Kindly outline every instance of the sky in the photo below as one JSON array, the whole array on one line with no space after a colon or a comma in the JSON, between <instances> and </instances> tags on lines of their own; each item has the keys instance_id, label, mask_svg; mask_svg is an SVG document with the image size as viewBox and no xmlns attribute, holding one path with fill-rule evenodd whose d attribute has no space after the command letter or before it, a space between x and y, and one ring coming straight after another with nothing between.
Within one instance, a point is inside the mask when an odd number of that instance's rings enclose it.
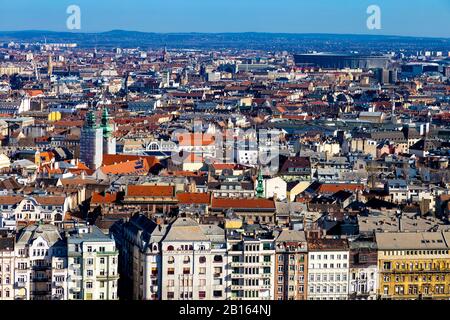
<instances>
[{"instance_id":1,"label":"sky","mask_svg":"<svg viewBox=\"0 0 450 320\"><path fill-rule=\"evenodd\" d=\"M66 12L68 5L79 5L81 12L81 29L76 32L100 32L119 29L123 30L167 33L174 32L251 32L373 34L437 37L450 37L450 0L0 0L0 31L35 30L67 31L66 22L69 16ZM368 30L366 22L369 15L366 11L369 5L378 5L381 10L381 30Z\"/></svg>"}]
</instances>

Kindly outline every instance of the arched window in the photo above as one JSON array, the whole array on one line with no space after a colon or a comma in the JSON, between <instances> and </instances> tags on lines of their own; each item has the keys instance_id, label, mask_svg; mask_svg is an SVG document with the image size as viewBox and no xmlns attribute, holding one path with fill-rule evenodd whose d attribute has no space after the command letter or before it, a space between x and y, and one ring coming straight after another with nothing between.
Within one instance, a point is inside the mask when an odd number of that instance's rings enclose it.
<instances>
[{"instance_id":1,"label":"arched window","mask_svg":"<svg viewBox=\"0 0 450 320\"><path fill-rule=\"evenodd\" d=\"M174 247L171 245L170 244L167 248L168 251L174 251Z\"/></svg>"},{"instance_id":2,"label":"arched window","mask_svg":"<svg viewBox=\"0 0 450 320\"><path fill-rule=\"evenodd\" d=\"M175 260L173 256L170 256L168 259L168 263L171 264L173 264Z\"/></svg>"},{"instance_id":3,"label":"arched window","mask_svg":"<svg viewBox=\"0 0 450 320\"><path fill-rule=\"evenodd\" d=\"M189 263L190 261L190 257L188 256L184 256L184 258L183 262L185 263Z\"/></svg>"}]
</instances>

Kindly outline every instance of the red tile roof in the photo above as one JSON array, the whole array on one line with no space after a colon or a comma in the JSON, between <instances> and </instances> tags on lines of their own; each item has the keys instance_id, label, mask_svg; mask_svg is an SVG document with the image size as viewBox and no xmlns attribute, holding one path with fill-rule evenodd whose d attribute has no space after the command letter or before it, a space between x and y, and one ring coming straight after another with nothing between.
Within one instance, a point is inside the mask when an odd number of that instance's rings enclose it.
<instances>
[{"instance_id":1,"label":"red tile roof","mask_svg":"<svg viewBox=\"0 0 450 320\"><path fill-rule=\"evenodd\" d=\"M127 188L127 196L130 197L169 197L174 196L174 188L175 187L171 186L137 185L129 185Z\"/></svg>"},{"instance_id":2,"label":"red tile roof","mask_svg":"<svg viewBox=\"0 0 450 320\"><path fill-rule=\"evenodd\" d=\"M178 202L181 204L209 204L210 202L210 194L208 193L178 193L177 196Z\"/></svg>"},{"instance_id":3,"label":"red tile roof","mask_svg":"<svg viewBox=\"0 0 450 320\"><path fill-rule=\"evenodd\" d=\"M320 193L326 193L331 194L335 193L339 191L351 191L364 190L364 185L360 184L351 184L347 183L337 184L330 184L326 183L328 184L322 184L319 188L317 192Z\"/></svg>"},{"instance_id":4,"label":"red tile roof","mask_svg":"<svg viewBox=\"0 0 450 320\"><path fill-rule=\"evenodd\" d=\"M254 198L238 199L240 198L213 198L211 204L211 208L221 208L226 209L231 208L254 209L275 209L275 204L273 200Z\"/></svg>"},{"instance_id":5,"label":"red tile roof","mask_svg":"<svg viewBox=\"0 0 450 320\"><path fill-rule=\"evenodd\" d=\"M117 199L117 193L106 193L103 195L99 193L93 193L91 201L91 204L97 204L112 203L116 201Z\"/></svg>"},{"instance_id":6,"label":"red tile roof","mask_svg":"<svg viewBox=\"0 0 450 320\"><path fill-rule=\"evenodd\" d=\"M147 174L150 169L147 159L136 159L138 160L124 162L105 166L101 167L101 171L106 174L117 174L115 175L122 174Z\"/></svg>"},{"instance_id":7,"label":"red tile roof","mask_svg":"<svg viewBox=\"0 0 450 320\"><path fill-rule=\"evenodd\" d=\"M102 165L105 166L112 165L129 161L134 161L140 159L146 159L150 168L154 165L159 162L154 156L147 156L129 155L119 154L115 155L109 154L104 154L103 156L103 160Z\"/></svg>"}]
</instances>

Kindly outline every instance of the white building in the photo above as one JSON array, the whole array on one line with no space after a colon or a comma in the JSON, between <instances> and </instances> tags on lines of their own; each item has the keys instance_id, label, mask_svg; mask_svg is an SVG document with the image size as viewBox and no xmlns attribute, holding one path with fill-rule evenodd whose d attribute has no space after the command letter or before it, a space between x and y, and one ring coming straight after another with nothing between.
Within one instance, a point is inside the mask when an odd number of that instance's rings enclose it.
<instances>
[{"instance_id":1,"label":"white building","mask_svg":"<svg viewBox=\"0 0 450 320\"><path fill-rule=\"evenodd\" d=\"M375 241L372 239L359 238L349 243L350 249L350 259L349 282L349 298L352 300L377 300L378 280L378 272L377 247Z\"/></svg>"},{"instance_id":2,"label":"white building","mask_svg":"<svg viewBox=\"0 0 450 320\"><path fill-rule=\"evenodd\" d=\"M349 258L349 248L346 240L338 239L314 239L308 243L308 300L348 300Z\"/></svg>"},{"instance_id":3,"label":"white building","mask_svg":"<svg viewBox=\"0 0 450 320\"><path fill-rule=\"evenodd\" d=\"M20 231L15 247L15 274L14 278L15 292L15 298L22 300L67 300L67 249L66 244L57 227L49 224L30 225Z\"/></svg>"},{"instance_id":4,"label":"white building","mask_svg":"<svg viewBox=\"0 0 450 320\"><path fill-rule=\"evenodd\" d=\"M264 194L265 198L270 198L274 197L278 200L283 200L287 198L287 182L285 181L280 177L275 177L268 179L264 179L264 185L263 183L264 190Z\"/></svg>"},{"instance_id":5,"label":"white building","mask_svg":"<svg viewBox=\"0 0 450 320\"><path fill-rule=\"evenodd\" d=\"M106 235L96 226L77 226L74 231L69 232L67 240L68 267L68 287L69 291L68 300L117 300L118 296L117 292L119 275L118 272L118 251L116 248L115 241L110 237Z\"/></svg>"},{"instance_id":6,"label":"white building","mask_svg":"<svg viewBox=\"0 0 450 320\"><path fill-rule=\"evenodd\" d=\"M236 230L229 230L227 233L227 242L228 262L230 267L228 271L230 280L229 287L229 294L227 298L233 300L275 300L275 247L274 238L263 230L248 230L243 232Z\"/></svg>"},{"instance_id":7,"label":"white building","mask_svg":"<svg viewBox=\"0 0 450 320\"><path fill-rule=\"evenodd\" d=\"M213 225L199 225L195 220L188 218L179 218L169 226L167 233L162 241L162 293L161 298L164 300L218 300L225 299L226 279L225 266L226 268L226 251L225 238L223 229Z\"/></svg>"},{"instance_id":8,"label":"white building","mask_svg":"<svg viewBox=\"0 0 450 320\"><path fill-rule=\"evenodd\" d=\"M69 199L63 196L26 196L16 195L12 196L8 195L0 195L0 213L2 222L4 226L10 226L16 228L18 223L32 223L40 221L57 225L60 225L64 219L64 215L68 211Z\"/></svg>"}]
</instances>

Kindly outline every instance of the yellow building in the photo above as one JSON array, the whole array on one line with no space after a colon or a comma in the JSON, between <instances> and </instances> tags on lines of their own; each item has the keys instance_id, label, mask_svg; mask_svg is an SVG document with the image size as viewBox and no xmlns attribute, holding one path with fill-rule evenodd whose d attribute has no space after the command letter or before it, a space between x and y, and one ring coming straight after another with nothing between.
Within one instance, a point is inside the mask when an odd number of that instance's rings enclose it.
<instances>
[{"instance_id":1,"label":"yellow building","mask_svg":"<svg viewBox=\"0 0 450 320\"><path fill-rule=\"evenodd\" d=\"M450 232L404 232L390 233L376 233L376 238L378 249L378 268L379 272L378 295L381 299L450 299L450 256L449 252L450 236Z\"/></svg>"}]
</instances>

